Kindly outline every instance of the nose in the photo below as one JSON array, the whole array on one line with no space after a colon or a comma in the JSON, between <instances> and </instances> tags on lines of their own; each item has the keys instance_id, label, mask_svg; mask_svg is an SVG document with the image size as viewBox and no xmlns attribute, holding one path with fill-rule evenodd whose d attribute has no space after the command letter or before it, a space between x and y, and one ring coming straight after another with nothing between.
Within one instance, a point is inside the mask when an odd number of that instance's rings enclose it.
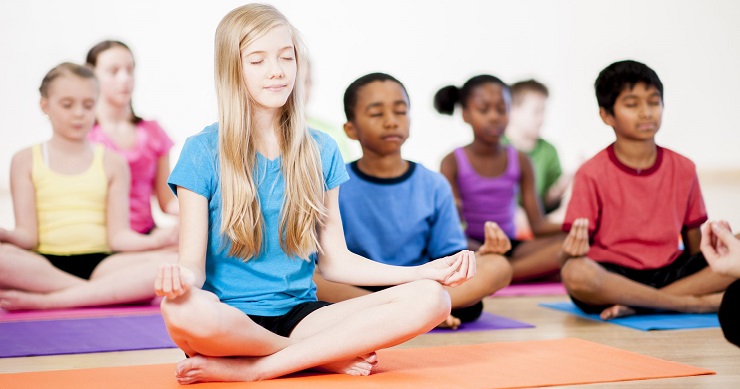
<instances>
[{"instance_id":1,"label":"nose","mask_svg":"<svg viewBox=\"0 0 740 389\"><path fill-rule=\"evenodd\" d=\"M639 112L641 118L650 118L654 115L653 114L654 107L647 103L641 104L641 108Z\"/></svg>"},{"instance_id":2,"label":"nose","mask_svg":"<svg viewBox=\"0 0 740 389\"><path fill-rule=\"evenodd\" d=\"M269 71L269 78L272 79L278 79L283 77L284 75L284 71L281 65L280 65L279 61L271 61L271 65Z\"/></svg>"},{"instance_id":3,"label":"nose","mask_svg":"<svg viewBox=\"0 0 740 389\"><path fill-rule=\"evenodd\" d=\"M396 115L392 112L390 112L383 116L385 116L384 127L390 129L394 129L398 127L398 119Z\"/></svg>"}]
</instances>

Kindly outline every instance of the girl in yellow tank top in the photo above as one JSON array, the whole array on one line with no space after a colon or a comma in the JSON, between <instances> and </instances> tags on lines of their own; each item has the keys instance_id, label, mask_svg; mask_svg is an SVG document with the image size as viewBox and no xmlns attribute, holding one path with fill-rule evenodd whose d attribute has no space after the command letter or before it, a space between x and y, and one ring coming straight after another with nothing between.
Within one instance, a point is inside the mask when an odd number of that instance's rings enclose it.
<instances>
[{"instance_id":1,"label":"girl in yellow tank top","mask_svg":"<svg viewBox=\"0 0 740 389\"><path fill-rule=\"evenodd\" d=\"M11 166L12 194L16 224L15 230L0 230L0 274L8 275L0 279L0 307L8 310L23 309L38 309L119 304L153 299L154 293L152 287L157 269L162 264L176 261L177 255L174 250L161 250L177 243L177 228L159 229L151 235L142 235L129 229L128 198L130 179L128 166L123 158L88 142L87 135L94 123L98 86L93 71L79 65L64 62L47 73L41 84L41 108L51 122L53 133L51 140L20 151L14 155Z\"/></svg>"}]
</instances>

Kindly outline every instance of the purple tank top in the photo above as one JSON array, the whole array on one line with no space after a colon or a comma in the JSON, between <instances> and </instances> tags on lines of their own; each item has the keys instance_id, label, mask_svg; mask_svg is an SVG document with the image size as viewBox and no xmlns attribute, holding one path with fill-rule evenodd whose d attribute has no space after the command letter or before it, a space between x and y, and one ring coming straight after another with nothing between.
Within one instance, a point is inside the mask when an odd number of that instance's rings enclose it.
<instances>
[{"instance_id":1,"label":"purple tank top","mask_svg":"<svg viewBox=\"0 0 740 389\"><path fill-rule=\"evenodd\" d=\"M496 177L483 177L474 170L463 148L458 148L453 151L457 162L457 181L462 203L462 215L466 223L466 235L480 241L484 241L484 222L493 221L497 223L509 238L514 238L516 231L514 222L517 196L521 173L519 163L518 153L513 146L509 145L506 148L507 165L504 173Z\"/></svg>"}]
</instances>

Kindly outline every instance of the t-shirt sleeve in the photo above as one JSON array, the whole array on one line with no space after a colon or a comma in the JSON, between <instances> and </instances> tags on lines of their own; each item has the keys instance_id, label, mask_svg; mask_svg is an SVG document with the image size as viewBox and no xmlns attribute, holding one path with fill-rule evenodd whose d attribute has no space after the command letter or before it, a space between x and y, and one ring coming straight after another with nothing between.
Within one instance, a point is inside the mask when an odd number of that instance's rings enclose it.
<instances>
[{"instance_id":1,"label":"t-shirt sleeve","mask_svg":"<svg viewBox=\"0 0 740 389\"><path fill-rule=\"evenodd\" d=\"M700 227L705 222L708 220L707 214L697 175L695 171L693 173L693 178L689 194L687 210L683 223L684 229L692 229Z\"/></svg>"},{"instance_id":2,"label":"t-shirt sleeve","mask_svg":"<svg viewBox=\"0 0 740 389\"><path fill-rule=\"evenodd\" d=\"M146 123L148 130L149 138L149 146L156 156L158 158L167 154L170 150L174 143L161 126L155 121L150 121Z\"/></svg>"},{"instance_id":3,"label":"t-shirt sleeve","mask_svg":"<svg viewBox=\"0 0 740 389\"><path fill-rule=\"evenodd\" d=\"M589 222L589 232L592 233L598 225L600 221L599 214L599 197L598 188L594 179L584 172L582 167L576 174L574 180L571 198L567 208L566 215L562 227L563 231L569 232L575 220L581 218L587 218Z\"/></svg>"},{"instance_id":4,"label":"t-shirt sleeve","mask_svg":"<svg viewBox=\"0 0 740 389\"><path fill-rule=\"evenodd\" d=\"M215 188L214 182L217 171L213 160L212 153L200 139L196 137L192 137L186 140L178 160L168 179L168 184L173 192L177 195L177 187L179 186L201 195L210 200Z\"/></svg>"},{"instance_id":5,"label":"t-shirt sleeve","mask_svg":"<svg viewBox=\"0 0 740 389\"><path fill-rule=\"evenodd\" d=\"M562 174L562 168L557 151L553 145L549 145L549 156L548 160L546 177L545 181L544 188L545 193L555 184Z\"/></svg>"},{"instance_id":6,"label":"t-shirt sleeve","mask_svg":"<svg viewBox=\"0 0 740 389\"><path fill-rule=\"evenodd\" d=\"M463 232L452 192L449 183L442 177L435 193L435 216L432 222L429 240L427 250L430 258L435 259L452 254L467 248L467 242Z\"/></svg>"},{"instance_id":7,"label":"t-shirt sleeve","mask_svg":"<svg viewBox=\"0 0 740 389\"><path fill-rule=\"evenodd\" d=\"M346 169L341 153L335 140L325 133L313 130L320 149L322 168L326 190L330 190L349 180L349 176Z\"/></svg>"}]
</instances>

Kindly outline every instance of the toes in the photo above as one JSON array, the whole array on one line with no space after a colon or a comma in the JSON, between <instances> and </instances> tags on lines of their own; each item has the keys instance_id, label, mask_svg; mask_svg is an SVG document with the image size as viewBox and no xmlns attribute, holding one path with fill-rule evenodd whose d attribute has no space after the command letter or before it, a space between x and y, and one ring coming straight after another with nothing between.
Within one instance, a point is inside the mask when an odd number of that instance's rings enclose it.
<instances>
[{"instance_id":1,"label":"toes","mask_svg":"<svg viewBox=\"0 0 740 389\"><path fill-rule=\"evenodd\" d=\"M377 353L373 352L374 353L367 354L361 357L363 360L374 365L377 364L378 359L377 357Z\"/></svg>"}]
</instances>

